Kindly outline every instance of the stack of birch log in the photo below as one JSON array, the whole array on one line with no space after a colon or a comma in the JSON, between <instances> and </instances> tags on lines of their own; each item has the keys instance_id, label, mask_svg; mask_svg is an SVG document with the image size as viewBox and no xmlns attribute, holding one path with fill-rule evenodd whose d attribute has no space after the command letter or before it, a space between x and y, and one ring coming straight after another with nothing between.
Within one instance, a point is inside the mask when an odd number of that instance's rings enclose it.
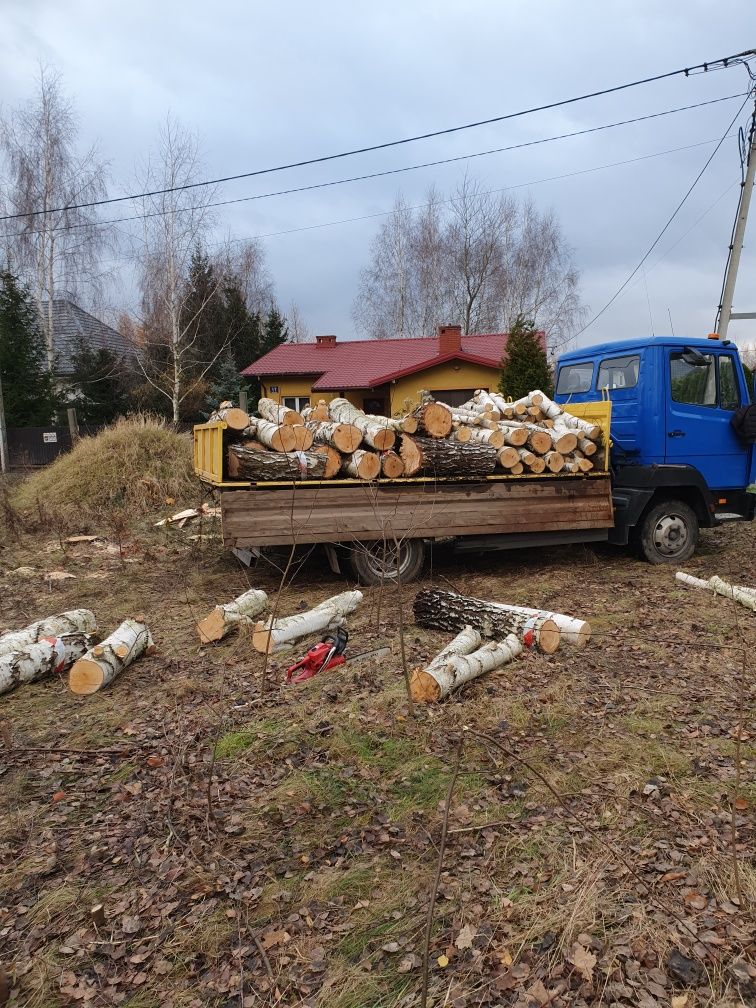
<instances>
[{"instance_id":1,"label":"stack of birch log","mask_svg":"<svg viewBox=\"0 0 756 1008\"><path fill-rule=\"evenodd\" d=\"M391 418L366 414L342 397L297 412L264 397L258 402L259 417L254 418L224 402L210 419L225 421L227 477L260 481L327 479L338 476L366 480L420 476L477 477L499 474L583 474L603 465L600 426L570 414L539 390L512 402L495 393L479 390L463 407L449 407L424 393L420 405L405 417Z\"/></svg>"}]
</instances>

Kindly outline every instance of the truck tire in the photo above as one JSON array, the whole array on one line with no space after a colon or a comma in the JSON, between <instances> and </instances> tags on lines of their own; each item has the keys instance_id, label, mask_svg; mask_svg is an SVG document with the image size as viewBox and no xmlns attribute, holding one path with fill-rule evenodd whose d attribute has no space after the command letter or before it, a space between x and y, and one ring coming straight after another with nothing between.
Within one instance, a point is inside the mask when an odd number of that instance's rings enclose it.
<instances>
[{"instance_id":1,"label":"truck tire","mask_svg":"<svg viewBox=\"0 0 756 1008\"><path fill-rule=\"evenodd\" d=\"M653 505L643 517L635 532L634 538L636 547L640 555L652 564L681 563L692 556L697 546L699 534L699 524L696 514L688 504L678 500L669 500Z\"/></svg>"},{"instance_id":2,"label":"truck tire","mask_svg":"<svg viewBox=\"0 0 756 1008\"><path fill-rule=\"evenodd\" d=\"M349 550L349 564L360 585L397 584L397 561L395 545L391 542L376 541L356 545ZM426 550L425 542L420 539L409 539L399 542L399 573L402 584L417 580L425 564Z\"/></svg>"}]
</instances>

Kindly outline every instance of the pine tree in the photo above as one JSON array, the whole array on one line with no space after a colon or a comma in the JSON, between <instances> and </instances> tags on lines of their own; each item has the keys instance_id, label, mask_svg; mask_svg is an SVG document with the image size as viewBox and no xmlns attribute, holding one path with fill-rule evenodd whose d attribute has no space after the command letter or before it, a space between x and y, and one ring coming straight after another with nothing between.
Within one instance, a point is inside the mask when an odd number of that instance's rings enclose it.
<instances>
[{"instance_id":1,"label":"pine tree","mask_svg":"<svg viewBox=\"0 0 756 1008\"><path fill-rule=\"evenodd\" d=\"M553 393L553 379L545 350L541 344L533 322L519 315L510 329L505 354L502 361L498 390L504 395L517 399L538 388L550 397Z\"/></svg>"},{"instance_id":2,"label":"pine tree","mask_svg":"<svg viewBox=\"0 0 756 1008\"><path fill-rule=\"evenodd\" d=\"M72 358L73 371L71 375L72 389L70 404L76 408L79 421L86 425L107 425L117 417L126 413L129 405L129 376L122 360L112 351L104 348L93 350L82 344Z\"/></svg>"},{"instance_id":3,"label":"pine tree","mask_svg":"<svg viewBox=\"0 0 756 1008\"><path fill-rule=\"evenodd\" d=\"M211 364L205 376L208 380L216 371L217 363L216 356L226 340L224 302L222 288L214 266L202 248L198 245L191 258L185 294L181 309L181 325L186 328L186 343L191 346L191 357L198 376Z\"/></svg>"},{"instance_id":4,"label":"pine tree","mask_svg":"<svg viewBox=\"0 0 756 1008\"><path fill-rule=\"evenodd\" d=\"M222 401L229 400L235 404L239 404L239 395L240 391L249 389L246 381L240 374L231 350L227 350L220 358L215 377L209 384L206 400L205 418L209 417ZM250 408L254 408L251 401ZM256 398L253 405L256 406Z\"/></svg>"},{"instance_id":5,"label":"pine tree","mask_svg":"<svg viewBox=\"0 0 756 1008\"><path fill-rule=\"evenodd\" d=\"M224 325L225 337L228 342L231 354L238 371L242 370L260 356L260 347L262 343L262 324L260 315L249 311L243 293L235 279L229 279L223 289L224 311Z\"/></svg>"},{"instance_id":6,"label":"pine tree","mask_svg":"<svg viewBox=\"0 0 756 1008\"><path fill-rule=\"evenodd\" d=\"M46 369L45 340L28 289L21 285L13 274L4 270L0 275L0 376L2 380L6 422L8 426L33 426L49 424L57 410L58 404L52 376Z\"/></svg>"}]
</instances>

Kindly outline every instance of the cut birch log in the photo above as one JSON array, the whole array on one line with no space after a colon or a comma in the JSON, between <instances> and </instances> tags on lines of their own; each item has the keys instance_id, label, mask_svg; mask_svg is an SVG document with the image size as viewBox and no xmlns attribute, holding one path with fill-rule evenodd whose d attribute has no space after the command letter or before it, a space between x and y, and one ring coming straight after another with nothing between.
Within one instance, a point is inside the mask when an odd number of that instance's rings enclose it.
<instances>
[{"instance_id":1,"label":"cut birch log","mask_svg":"<svg viewBox=\"0 0 756 1008\"><path fill-rule=\"evenodd\" d=\"M707 590L738 602L747 608L756 611L756 588L734 585L727 582L715 575L706 580L697 578L679 570L676 574L676 579L689 586Z\"/></svg>"},{"instance_id":2,"label":"cut birch log","mask_svg":"<svg viewBox=\"0 0 756 1008\"><path fill-rule=\"evenodd\" d=\"M381 475L386 478L395 479L402 477L404 474L404 466L400 456L393 450L382 453L380 457L381 467Z\"/></svg>"},{"instance_id":3,"label":"cut birch log","mask_svg":"<svg viewBox=\"0 0 756 1008\"><path fill-rule=\"evenodd\" d=\"M510 425L502 422L498 424L499 429L504 433L505 439L505 443L517 448L524 446L528 438L529 434L528 430L524 427L520 426Z\"/></svg>"},{"instance_id":4,"label":"cut birch log","mask_svg":"<svg viewBox=\"0 0 756 1008\"><path fill-rule=\"evenodd\" d=\"M520 455L518 449L509 446L499 449L497 458L499 466L505 469L510 469L520 462ZM537 457L530 453L526 453L532 458Z\"/></svg>"},{"instance_id":5,"label":"cut birch log","mask_svg":"<svg viewBox=\"0 0 756 1008\"><path fill-rule=\"evenodd\" d=\"M448 437L452 428L453 417L451 409L442 403L429 399L419 405L411 414L418 420L418 430L429 437L439 439Z\"/></svg>"},{"instance_id":6,"label":"cut birch log","mask_svg":"<svg viewBox=\"0 0 756 1008\"><path fill-rule=\"evenodd\" d=\"M532 462L528 466L530 471L535 474L540 474L544 472L546 468L546 464L544 458L540 456L534 456Z\"/></svg>"},{"instance_id":7,"label":"cut birch log","mask_svg":"<svg viewBox=\"0 0 756 1008\"><path fill-rule=\"evenodd\" d=\"M574 416L564 411L560 416L559 421L560 425L566 428L574 430L582 434L590 440L597 441L601 438L601 429L599 425L590 422Z\"/></svg>"},{"instance_id":8,"label":"cut birch log","mask_svg":"<svg viewBox=\"0 0 756 1008\"><path fill-rule=\"evenodd\" d=\"M252 634L252 642L254 649L262 653L273 653L280 645L324 630L331 627L343 624L346 617L355 611L363 598L362 592L355 590L341 593L326 600L311 610L291 616L257 621Z\"/></svg>"},{"instance_id":9,"label":"cut birch log","mask_svg":"<svg viewBox=\"0 0 756 1008\"><path fill-rule=\"evenodd\" d=\"M252 418L243 433L246 438L258 440L267 447L277 452L290 452L295 450L297 437L290 425L276 425L264 419Z\"/></svg>"},{"instance_id":10,"label":"cut birch log","mask_svg":"<svg viewBox=\"0 0 756 1008\"><path fill-rule=\"evenodd\" d=\"M459 444L454 440L403 435L399 452L405 467L405 474L409 476L419 473L425 476L485 476L494 474L497 461L497 450L489 445L472 441L466 444Z\"/></svg>"},{"instance_id":11,"label":"cut birch log","mask_svg":"<svg viewBox=\"0 0 756 1008\"><path fill-rule=\"evenodd\" d=\"M452 416L454 421L472 426L478 426L480 419L480 415L477 413L470 410L460 408L458 409L452 409Z\"/></svg>"},{"instance_id":12,"label":"cut birch log","mask_svg":"<svg viewBox=\"0 0 756 1008\"><path fill-rule=\"evenodd\" d=\"M524 465L520 462L518 462L510 468L509 473L511 475L519 475L523 474L524 470Z\"/></svg>"},{"instance_id":13,"label":"cut birch log","mask_svg":"<svg viewBox=\"0 0 756 1008\"><path fill-rule=\"evenodd\" d=\"M340 452L348 454L358 449L362 441L362 431L352 424L328 422L309 421L306 426L312 433L315 442L329 444Z\"/></svg>"},{"instance_id":14,"label":"cut birch log","mask_svg":"<svg viewBox=\"0 0 756 1008\"><path fill-rule=\"evenodd\" d=\"M342 458L341 471L353 478L365 480L373 480L377 478L380 472L380 458L377 453L359 449L350 455Z\"/></svg>"},{"instance_id":15,"label":"cut birch log","mask_svg":"<svg viewBox=\"0 0 756 1008\"><path fill-rule=\"evenodd\" d=\"M413 669L410 674L410 691L413 699L421 702L438 699L439 690L437 681L433 676L433 670L441 667L454 656L469 654L479 649L482 642L480 633L471 626L466 625L448 645L440 651L424 669L420 668Z\"/></svg>"},{"instance_id":16,"label":"cut birch log","mask_svg":"<svg viewBox=\"0 0 756 1008\"><path fill-rule=\"evenodd\" d=\"M332 420L341 423L351 424L359 429L362 433L363 440L370 446L380 451L393 449L396 438L395 432L386 423L387 418L376 418L370 419L366 414L355 407L346 399L336 397L329 405L329 415Z\"/></svg>"},{"instance_id":17,"label":"cut birch log","mask_svg":"<svg viewBox=\"0 0 756 1008\"><path fill-rule=\"evenodd\" d=\"M479 427L470 428L470 440L484 443L494 448L499 449L503 447L505 443L505 433L501 430L497 428L491 429L487 429Z\"/></svg>"},{"instance_id":18,"label":"cut birch log","mask_svg":"<svg viewBox=\"0 0 756 1008\"><path fill-rule=\"evenodd\" d=\"M540 457L536 455L527 449L517 449L517 455L519 460L524 465L530 468Z\"/></svg>"},{"instance_id":19,"label":"cut birch log","mask_svg":"<svg viewBox=\"0 0 756 1008\"><path fill-rule=\"evenodd\" d=\"M233 629L241 623L250 621L262 613L268 604L268 596L263 590L250 589L239 596L230 603L217 605L208 616L204 617L195 627L202 644L221 640Z\"/></svg>"},{"instance_id":20,"label":"cut birch log","mask_svg":"<svg viewBox=\"0 0 756 1008\"><path fill-rule=\"evenodd\" d=\"M302 415L298 412L283 405L281 405L269 398L263 397L259 399L257 408L262 418L276 425L302 425L304 422Z\"/></svg>"},{"instance_id":21,"label":"cut birch log","mask_svg":"<svg viewBox=\"0 0 756 1008\"><path fill-rule=\"evenodd\" d=\"M554 450L546 453L544 457L546 465L550 472L557 473L564 469L565 465L565 460L561 453Z\"/></svg>"},{"instance_id":22,"label":"cut birch log","mask_svg":"<svg viewBox=\"0 0 756 1008\"><path fill-rule=\"evenodd\" d=\"M465 625L473 625L486 637L499 637L511 632L521 635L526 646L536 645L547 653L553 653L561 641L583 647L591 636L591 626L586 622L554 612L504 604L433 589L417 592L414 603L415 622L419 625L444 630L453 630Z\"/></svg>"},{"instance_id":23,"label":"cut birch log","mask_svg":"<svg viewBox=\"0 0 756 1008\"><path fill-rule=\"evenodd\" d=\"M127 619L107 638L99 644L90 649L71 667L69 675L69 688L76 694L87 695L95 692L112 682L120 673L142 655L154 653L155 647L150 631L142 619Z\"/></svg>"},{"instance_id":24,"label":"cut birch log","mask_svg":"<svg viewBox=\"0 0 756 1008\"><path fill-rule=\"evenodd\" d=\"M511 634L502 642L490 642L479 649L465 654L452 654L442 665L433 663L424 670L419 670L411 680L410 689L413 699L419 702L434 702L442 699L464 684L486 673L500 668L522 652L522 645L515 635Z\"/></svg>"},{"instance_id":25,"label":"cut birch log","mask_svg":"<svg viewBox=\"0 0 756 1008\"><path fill-rule=\"evenodd\" d=\"M287 480L301 480L325 478L326 466L326 456L315 452L289 452L257 451L240 444L229 445L227 459L227 468L229 476L233 479L242 478L257 482ZM286 430L296 430L291 425Z\"/></svg>"},{"instance_id":26,"label":"cut birch log","mask_svg":"<svg viewBox=\"0 0 756 1008\"><path fill-rule=\"evenodd\" d=\"M472 431L470 425L461 423L455 421L455 425L453 429L453 436L456 441L460 443L468 443L471 439Z\"/></svg>"},{"instance_id":27,"label":"cut birch log","mask_svg":"<svg viewBox=\"0 0 756 1008\"><path fill-rule=\"evenodd\" d=\"M578 449L585 455L590 457L596 453L598 449L596 442L582 436L578 438Z\"/></svg>"},{"instance_id":28,"label":"cut birch log","mask_svg":"<svg viewBox=\"0 0 756 1008\"><path fill-rule=\"evenodd\" d=\"M335 477L340 471L342 462L342 458L339 452L334 448L327 444L315 443L312 448L313 453L320 454L325 457L325 468L323 476L326 480Z\"/></svg>"},{"instance_id":29,"label":"cut birch log","mask_svg":"<svg viewBox=\"0 0 756 1008\"><path fill-rule=\"evenodd\" d=\"M225 408L220 408L210 415L208 422L222 421L226 423L227 428L234 431L243 431L250 423L250 418L248 414L237 407L230 406Z\"/></svg>"},{"instance_id":30,"label":"cut birch log","mask_svg":"<svg viewBox=\"0 0 756 1008\"><path fill-rule=\"evenodd\" d=\"M563 454L568 454L576 449L578 444L578 437L576 433L560 426L556 424L552 430L553 436L553 446L555 450Z\"/></svg>"},{"instance_id":31,"label":"cut birch log","mask_svg":"<svg viewBox=\"0 0 756 1008\"><path fill-rule=\"evenodd\" d=\"M313 433L303 424L291 425L291 427L296 437L294 450L298 452L307 451L310 449L313 443Z\"/></svg>"},{"instance_id":32,"label":"cut birch log","mask_svg":"<svg viewBox=\"0 0 756 1008\"><path fill-rule=\"evenodd\" d=\"M22 683L33 682L51 674L63 672L85 653L92 643L92 635L82 632L75 632L57 636L50 636L28 644L21 650L5 652L0 655L0 695L9 692Z\"/></svg>"},{"instance_id":33,"label":"cut birch log","mask_svg":"<svg viewBox=\"0 0 756 1008\"><path fill-rule=\"evenodd\" d=\"M713 591L713 588L708 580L699 578L681 571L678 571L675 576L677 580L685 584L690 587L694 587L705 590Z\"/></svg>"},{"instance_id":34,"label":"cut birch log","mask_svg":"<svg viewBox=\"0 0 756 1008\"><path fill-rule=\"evenodd\" d=\"M58 637L77 632L94 633L97 629L96 621L93 612L87 609L77 609L67 611L35 622L20 630L6 633L0 637L0 655L12 652L24 650L27 646L47 637Z\"/></svg>"}]
</instances>

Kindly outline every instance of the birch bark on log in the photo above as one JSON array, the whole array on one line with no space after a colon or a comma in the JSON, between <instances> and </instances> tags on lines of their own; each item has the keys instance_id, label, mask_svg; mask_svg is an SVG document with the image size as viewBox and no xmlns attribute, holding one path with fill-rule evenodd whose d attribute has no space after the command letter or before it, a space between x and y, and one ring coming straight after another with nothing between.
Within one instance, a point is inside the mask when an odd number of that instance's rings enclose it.
<instances>
[{"instance_id":1,"label":"birch bark on log","mask_svg":"<svg viewBox=\"0 0 756 1008\"><path fill-rule=\"evenodd\" d=\"M522 644L512 633L502 642L490 642L472 653L451 655L443 665L433 665L424 670L411 681L411 692L414 700L421 702L431 702L443 699L450 693L464 684L486 673L500 668L522 652Z\"/></svg>"},{"instance_id":2,"label":"birch bark on log","mask_svg":"<svg viewBox=\"0 0 756 1008\"><path fill-rule=\"evenodd\" d=\"M75 632L62 635L47 637L27 645L21 650L5 652L0 657L0 695L9 692L22 683L33 682L51 674L63 672L87 651L92 641L91 635L83 632Z\"/></svg>"},{"instance_id":3,"label":"birch bark on log","mask_svg":"<svg viewBox=\"0 0 756 1008\"><path fill-rule=\"evenodd\" d=\"M380 456L374 452L359 449L350 455L343 457L341 465L342 472L353 478L364 480L376 480L380 473Z\"/></svg>"},{"instance_id":4,"label":"birch bark on log","mask_svg":"<svg viewBox=\"0 0 756 1008\"><path fill-rule=\"evenodd\" d=\"M499 449L503 447L505 443L505 433L499 429L491 430L478 427L470 429L470 440L484 443L494 448Z\"/></svg>"},{"instance_id":5,"label":"birch bark on log","mask_svg":"<svg viewBox=\"0 0 756 1008\"><path fill-rule=\"evenodd\" d=\"M438 653L426 667L413 669L410 674L410 690L413 700L421 702L438 699L438 683L432 675L432 670L444 665L452 656L469 654L478 649L482 643L480 633L471 626L464 626L460 633L444 648Z\"/></svg>"},{"instance_id":6,"label":"birch bark on log","mask_svg":"<svg viewBox=\"0 0 756 1008\"><path fill-rule=\"evenodd\" d=\"M380 451L393 449L397 435L386 423L386 418L369 419L367 415L355 407L347 400L343 398L334 398L329 405L329 415L333 421L350 424L360 429L364 441L370 446Z\"/></svg>"},{"instance_id":7,"label":"birch bark on log","mask_svg":"<svg viewBox=\"0 0 756 1008\"><path fill-rule=\"evenodd\" d=\"M243 431L250 423L251 419L247 413L237 407L227 407L213 412L209 417L208 422L212 422L221 421L225 422L228 429L236 431Z\"/></svg>"},{"instance_id":8,"label":"birch bark on log","mask_svg":"<svg viewBox=\"0 0 756 1008\"><path fill-rule=\"evenodd\" d=\"M694 587L705 590L714 591L709 581L705 579L701 579L681 571L678 571L675 576L677 580L685 584L690 587Z\"/></svg>"},{"instance_id":9,"label":"birch bark on log","mask_svg":"<svg viewBox=\"0 0 756 1008\"><path fill-rule=\"evenodd\" d=\"M362 433L359 428L351 424L330 422L308 421L307 426L312 433L315 442L329 444L339 451L348 454L358 449L362 441Z\"/></svg>"},{"instance_id":10,"label":"birch bark on log","mask_svg":"<svg viewBox=\"0 0 756 1008\"><path fill-rule=\"evenodd\" d=\"M278 426L263 419L252 418L243 432L245 437L258 440L266 446L277 452L290 452L295 450L297 436L289 425Z\"/></svg>"},{"instance_id":11,"label":"birch bark on log","mask_svg":"<svg viewBox=\"0 0 756 1008\"><path fill-rule=\"evenodd\" d=\"M233 629L241 623L250 621L264 611L268 604L268 596L263 590L249 589L229 603L216 606L209 615L204 618L195 626L201 642L206 643L218 641L222 639Z\"/></svg>"},{"instance_id":12,"label":"birch bark on log","mask_svg":"<svg viewBox=\"0 0 756 1008\"><path fill-rule=\"evenodd\" d=\"M586 456L592 456L598 451L598 445L589 439L582 436L578 438L578 449Z\"/></svg>"},{"instance_id":13,"label":"birch bark on log","mask_svg":"<svg viewBox=\"0 0 756 1008\"><path fill-rule=\"evenodd\" d=\"M76 694L87 695L97 691L111 682L126 668L142 655L155 653L155 646L148 628L143 621L135 619L127 619L107 638L98 645L88 650L84 656L78 659L72 667L69 674L69 688Z\"/></svg>"},{"instance_id":14,"label":"birch bark on log","mask_svg":"<svg viewBox=\"0 0 756 1008\"><path fill-rule=\"evenodd\" d=\"M550 451L545 454L544 458L546 465L550 472L557 473L561 471L565 466L565 461L563 456L557 451Z\"/></svg>"},{"instance_id":15,"label":"birch bark on log","mask_svg":"<svg viewBox=\"0 0 756 1008\"><path fill-rule=\"evenodd\" d=\"M518 606L507 605L500 603L492 603L496 607L525 614L531 616L542 616L551 619L559 629L561 641L577 647L584 647L589 641L592 631L591 626L588 622L571 617L561 613Z\"/></svg>"},{"instance_id":16,"label":"birch bark on log","mask_svg":"<svg viewBox=\"0 0 756 1008\"><path fill-rule=\"evenodd\" d=\"M20 630L8 632L0 637L0 655L11 652L24 650L27 646L45 637L57 637L77 632L94 633L97 629L96 621L92 611L83 608L68 611L37 621Z\"/></svg>"},{"instance_id":17,"label":"birch bark on log","mask_svg":"<svg viewBox=\"0 0 756 1008\"><path fill-rule=\"evenodd\" d=\"M291 616L260 621L255 625L252 636L253 648L262 653L273 653L282 644L325 630L329 627L342 624L345 618L356 610L363 598L362 592L353 589L331 597L309 611Z\"/></svg>"},{"instance_id":18,"label":"birch bark on log","mask_svg":"<svg viewBox=\"0 0 756 1008\"><path fill-rule=\"evenodd\" d=\"M433 589L417 592L413 606L415 621L419 626L442 630L457 630L470 625L487 638L502 638L512 633L521 640L526 647L535 646L545 653L554 653L559 647L561 634L555 620L548 614L526 615L485 600Z\"/></svg>"},{"instance_id":19,"label":"birch bark on log","mask_svg":"<svg viewBox=\"0 0 756 1008\"><path fill-rule=\"evenodd\" d=\"M675 578L688 586L703 589L737 601L751 610L756 611L756 589L744 586L732 585L717 576L713 576L707 580L698 578L678 570Z\"/></svg>"},{"instance_id":20,"label":"birch bark on log","mask_svg":"<svg viewBox=\"0 0 756 1008\"><path fill-rule=\"evenodd\" d=\"M287 452L257 451L239 444L228 446L228 472L232 479L242 478L257 482L287 480L300 480L325 478L326 464L326 456L315 452ZM288 427L290 431L295 427Z\"/></svg>"},{"instance_id":21,"label":"birch bark on log","mask_svg":"<svg viewBox=\"0 0 756 1008\"><path fill-rule=\"evenodd\" d=\"M567 428L583 434L587 438L594 441L598 441L601 437L601 430L600 426L576 417L564 411L560 417L560 424Z\"/></svg>"},{"instance_id":22,"label":"birch bark on log","mask_svg":"<svg viewBox=\"0 0 756 1008\"><path fill-rule=\"evenodd\" d=\"M453 440L404 435L401 440L400 453L407 475L421 474L425 476L484 476L494 474L497 462L497 450L489 445L472 441L466 444L460 444Z\"/></svg>"},{"instance_id":23,"label":"birch bark on log","mask_svg":"<svg viewBox=\"0 0 756 1008\"><path fill-rule=\"evenodd\" d=\"M302 425L305 421L300 413L276 402L269 398L263 397L259 399L257 409L262 418L276 425Z\"/></svg>"}]
</instances>

